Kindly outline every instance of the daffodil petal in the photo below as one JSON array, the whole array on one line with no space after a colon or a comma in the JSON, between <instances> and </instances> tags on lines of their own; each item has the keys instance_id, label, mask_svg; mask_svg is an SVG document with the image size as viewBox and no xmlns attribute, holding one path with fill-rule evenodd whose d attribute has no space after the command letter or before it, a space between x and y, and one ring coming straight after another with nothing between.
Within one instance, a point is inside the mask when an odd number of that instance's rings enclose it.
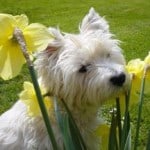
<instances>
[{"instance_id":1,"label":"daffodil petal","mask_svg":"<svg viewBox=\"0 0 150 150\"><path fill-rule=\"evenodd\" d=\"M137 76L140 77L143 75L143 71L145 66L145 62L139 59L136 59L129 61L126 67L126 68L128 72Z\"/></svg>"},{"instance_id":2,"label":"daffodil petal","mask_svg":"<svg viewBox=\"0 0 150 150\"><path fill-rule=\"evenodd\" d=\"M13 27L13 26L15 22L15 21L12 15L6 14L0 14L0 45L3 45L6 40L12 35Z\"/></svg>"},{"instance_id":3,"label":"daffodil petal","mask_svg":"<svg viewBox=\"0 0 150 150\"><path fill-rule=\"evenodd\" d=\"M33 83L28 82L24 82L24 89L20 94L19 96L21 101L25 103L27 107L27 112L29 116L34 117L41 115L41 114L37 98L35 93L34 88L32 84ZM44 102L47 110L49 110L52 106L52 101L51 103L50 97L44 97L43 100L44 98ZM41 91L43 95L43 92L45 92L45 89L40 85Z\"/></svg>"},{"instance_id":4,"label":"daffodil petal","mask_svg":"<svg viewBox=\"0 0 150 150\"><path fill-rule=\"evenodd\" d=\"M100 143L101 147L100 145L101 149L105 150L108 149L108 143L109 137L108 139L109 135L110 127L106 124L102 124L98 126L95 132L96 136L99 137L101 142L100 141L101 145Z\"/></svg>"},{"instance_id":5,"label":"daffodil petal","mask_svg":"<svg viewBox=\"0 0 150 150\"><path fill-rule=\"evenodd\" d=\"M27 108L29 116L37 116L40 112L37 100L36 101L36 96L34 91L33 86L30 82L24 82L24 89L20 94L20 96L19 94L21 100L27 105Z\"/></svg>"},{"instance_id":6,"label":"daffodil petal","mask_svg":"<svg viewBox=\"0 0 150 150\"><path fill-rule=\"evenodd\" d=\"M25 62L25 60L20 49L17 44L14 43L9 41L10 42L6 42L1 48L0 53L0 74L3 79L6 80L10 79L18 75L20 71L22 66Z\"/></svg>"},{"instance_id":7,"label":"daffodil petal","mask_svg":"<svg viewBox=\"0 0 150 150\"><path fill-rule=\"evenodd\" d=\"M29 23L27 16L23 14L21 15L14 16L16 23L17 28L18 26L22 31L27 25L28 27L28 21Z\"/></svg>"},{"instance_id":8,"label":"daffodil petal","mask_svg":"<svg viewBox=\"0 0 150 150\"><path fill-rule=\"evenodd\" d=\"M150 80L150 66L148 70L147 69L146 78L149 82Z\"/></svg>"},{"instance_id":9,"label":"daffodil petal","mask_svg":"<svg viewBox=\"0 0 150 150\"><path fill-rule=\"evenodd\" d=\"M23 85L24 89L28 89L27 90L31 88L33 88L33 86L31 82L25 81Z\"/></svg>"},{"instance_id":10,"label":"daffodil petal","mask_svg":"<svg viewBox=\"0 0 150 150\"><path fill-rule=\"evenodd\" d=\"M150 65L150 51L149 54L146 56L144 61L145 63Z\"/></svg>"},{"instance_id":11,"label":"daffodil petal","mask_svg":"<svg viewBox=\"0 0 150 150\"><path fill-rule=\"evenodd\" d=\"M150 97L150 82L149 78L147 78L145 84L145 89L144 93ZM150 75L150 74L149 73L149 75Z\"/></svg>"},{"instance_id":12,"label":"daffodil petal","mask_svg":"<svg viewBox=\"0 0 150 150\"><path fill-rule=\"evenodd\" d=\"M25 37L27 45L29 51L38 51L43 50L47 47L48 43L52 40L52 36L48 31L48 29L44 26L40 24L36 23L32 23L34 24L31 24L24 29L23 33Z\"/></svg>"},{"instance_id":13,"label":"daffodil petal","mask_svg":"<svg viewBox=\"0 0 150 150\"><path fill-rule=\"evenodd\" d=\"M24 82L23 88L24 86L24 91L25 91L29 93L29 95L33 95L34 91L34 88L32 83L30 82ZM25 97L26 99L26 94ZM29 91L29 89L30 89L30 90ZM23 98L23 97L22 96L22 98Z\"/></svg>"}]
</instances>

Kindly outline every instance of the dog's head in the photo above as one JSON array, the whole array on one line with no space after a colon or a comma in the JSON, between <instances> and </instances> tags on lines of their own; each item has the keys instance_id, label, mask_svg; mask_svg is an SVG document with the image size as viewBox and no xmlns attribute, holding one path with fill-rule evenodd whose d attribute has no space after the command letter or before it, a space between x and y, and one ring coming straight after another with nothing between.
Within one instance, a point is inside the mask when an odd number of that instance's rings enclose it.
<instances>
[{"instance_id":1,"label":"dog's head","mask_svg":"<svg viewBox=\"0 0 150 150\"><path fill-rule=\"evenodd\" d=\"M47 89L51 94L67 100L67 103L80 105L89 104L97 105L106 99L117 93L122 89L123 89L127 82L127 75L124 68L125 62L123 55L119 46L119 41L113 38L111 33L110 33L108 24L105 19L98 15L92 7L88 14L84 18L79 28L80 32L79 34L73 34L61 33L58 29L50 28L49 30L54 35L54 39L43 52L39 53L38 57L35 63L38 73L39 77L41 78L43 83Z\"/></svg>"}]
</instances>

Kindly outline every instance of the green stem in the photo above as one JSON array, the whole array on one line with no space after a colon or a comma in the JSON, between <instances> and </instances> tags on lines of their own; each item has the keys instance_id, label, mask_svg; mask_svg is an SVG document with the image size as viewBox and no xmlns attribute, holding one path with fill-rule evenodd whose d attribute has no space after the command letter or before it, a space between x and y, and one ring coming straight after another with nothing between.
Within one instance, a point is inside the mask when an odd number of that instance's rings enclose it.
<instances>
[{"instance_id":1,"label":"green stem","mask_svg":"<svg viewBox=\"0 0 150 150\"><path fill-rule=\"evenodd\" d=\"M45 123L45 125L47 129L48 134L51 141L51 143L53 147L54 150L58 150L57 144L55 139L54 135L50 122L47 112L43 99L40 89L36 76L33 66L29 66L29 69L31 77L33 83L37 98L41 112Z\"/></svg>"},{"instance_id":2,"label":"green stem","mask_svg":"<svg viewBox=\"0 0 150 150\"><path fill-rule=\"evenodd\" d=\"M137 120L136 133L134 143L135 141L134 146L134 150L137 150L138 140L139 136L140 124L141 120L142 108L144 96L144 92L145 82L146 73L146 69L145 69L142 80L140 94L139 102L138 111L138 116Z\"/></svg>"},{"instance_id":3,"label":"green stem","mask_svg":"<svg viewBox=\"0 0 150 150\"><path fill-rule=\"evenodd\" d=\"M150 150L150 132L149 130L147 142L146 150Z\"/></svg>"},{"instance_id":4,"label":"green stem","mask_svg":"<svg viewBox=\"0 0 150 150\"><path fill-rule=\"evenodd\" d=\"M128 91L125 92L125 110L123 124L122 130L121 143L121 150L123 150L124 149L126 144L128 140L128 137L130 129L130 120L129 107L130 93L132 84L130 84L129 87Z\"/></svg>"},{"instance_id":5,"label":"green stem","mask_svg":"<svg viewBox=\"0 0 150 150\"><path fill-rule=\"evenodd\" d=\"M119 150L119 144L117 140L117 134L116 136L117 132L117 129L116 131L117 127L117 121L116 112L114 112L114 108L112 112L111 124L109 133L109 137L108 150Z\"/></svg>"},{"instance_id":6,"label":"green stem","mask_svg":"<svg viewBox=\"0 0 150 150\"><path fill-rule=\"evenodd\" d=\"M13 36L14 36L14 39L15 37L17 41L26 60L30 73L30 74L33 84L37 98L39 105L44 121L46 127L48 132L49 137L51 141L52 146L54 150L58 150L57 145L52 129L50 122L49 117L47 113L47 110L46 110L42 95L40 89L37 79L34 69L33 65L28 53L25 38L24 40L24 36L22 32L19 28L15 28Z\"/></svg>"},{"instance_id":7,"label":"green stem","mask_svg":"<svg viewBox=\"0 0 150 150\"><path fill-rule=\"evenodd\" d=\"M121 147L121 143L122 139L121 141L122 135L122 131L121 118L120 104L119 98L116 98L116 102L117 114L117 121L119 134L119 147Z\"/></svg>"}]
</instances>

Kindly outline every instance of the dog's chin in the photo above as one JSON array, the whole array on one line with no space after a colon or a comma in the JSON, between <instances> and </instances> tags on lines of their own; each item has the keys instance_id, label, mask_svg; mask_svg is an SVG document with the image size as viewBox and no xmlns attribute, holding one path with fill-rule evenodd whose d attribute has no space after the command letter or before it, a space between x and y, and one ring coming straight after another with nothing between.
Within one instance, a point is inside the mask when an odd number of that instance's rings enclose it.
<instances>
[{"instance_id":1,"label":"dog's chin","mask_svg":"<svg viewBox=\"0 0 150 150\"><path fill-rule=\"evenodd\" d=\"M123 97L124 95L124 98L127 93L128 93L129 89L129 87L127 84L126 86L118 87L120 86L115 87L117 86L110 87L110 88L109 92L104 95L103 99L102 101L102 97L98 98L101 100L100 103L101 104L105 103L105 101L113 100L114 99L115 101L116 98L120 98L119 99Z\"/></svg>"},{"instance_id":2,"label":"dog's chin","mask_svg":"<svg viewBox=\"0 0 150 150\"><path fill-rule=\"evenodd\" d=\"M127 94L129 90L129 85L125 85L120 87L119 86L115 87L117 86L113 87L113 89L108 99L109 100L110 99L114 99L119 98L123 96L125 96L126 92Z\"/></svg>"}]
</instances>

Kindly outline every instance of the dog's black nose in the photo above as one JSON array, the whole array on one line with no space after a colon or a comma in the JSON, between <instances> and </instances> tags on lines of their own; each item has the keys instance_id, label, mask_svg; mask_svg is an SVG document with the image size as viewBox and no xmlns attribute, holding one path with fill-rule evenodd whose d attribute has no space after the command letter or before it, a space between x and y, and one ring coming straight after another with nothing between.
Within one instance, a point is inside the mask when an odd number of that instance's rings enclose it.
<instances>
[{"instance_id":1,"label":"dog's black nose","mask_svg":"<svg viewBox=\"0 0 150 150\"><path fill-rule=\"evenodd\" d=\"M111 77L110 80L111 83L116 86L122 86L125 81L126 77L124 73L121 73L121 74Z\"/></svg>"}]
</instances>

